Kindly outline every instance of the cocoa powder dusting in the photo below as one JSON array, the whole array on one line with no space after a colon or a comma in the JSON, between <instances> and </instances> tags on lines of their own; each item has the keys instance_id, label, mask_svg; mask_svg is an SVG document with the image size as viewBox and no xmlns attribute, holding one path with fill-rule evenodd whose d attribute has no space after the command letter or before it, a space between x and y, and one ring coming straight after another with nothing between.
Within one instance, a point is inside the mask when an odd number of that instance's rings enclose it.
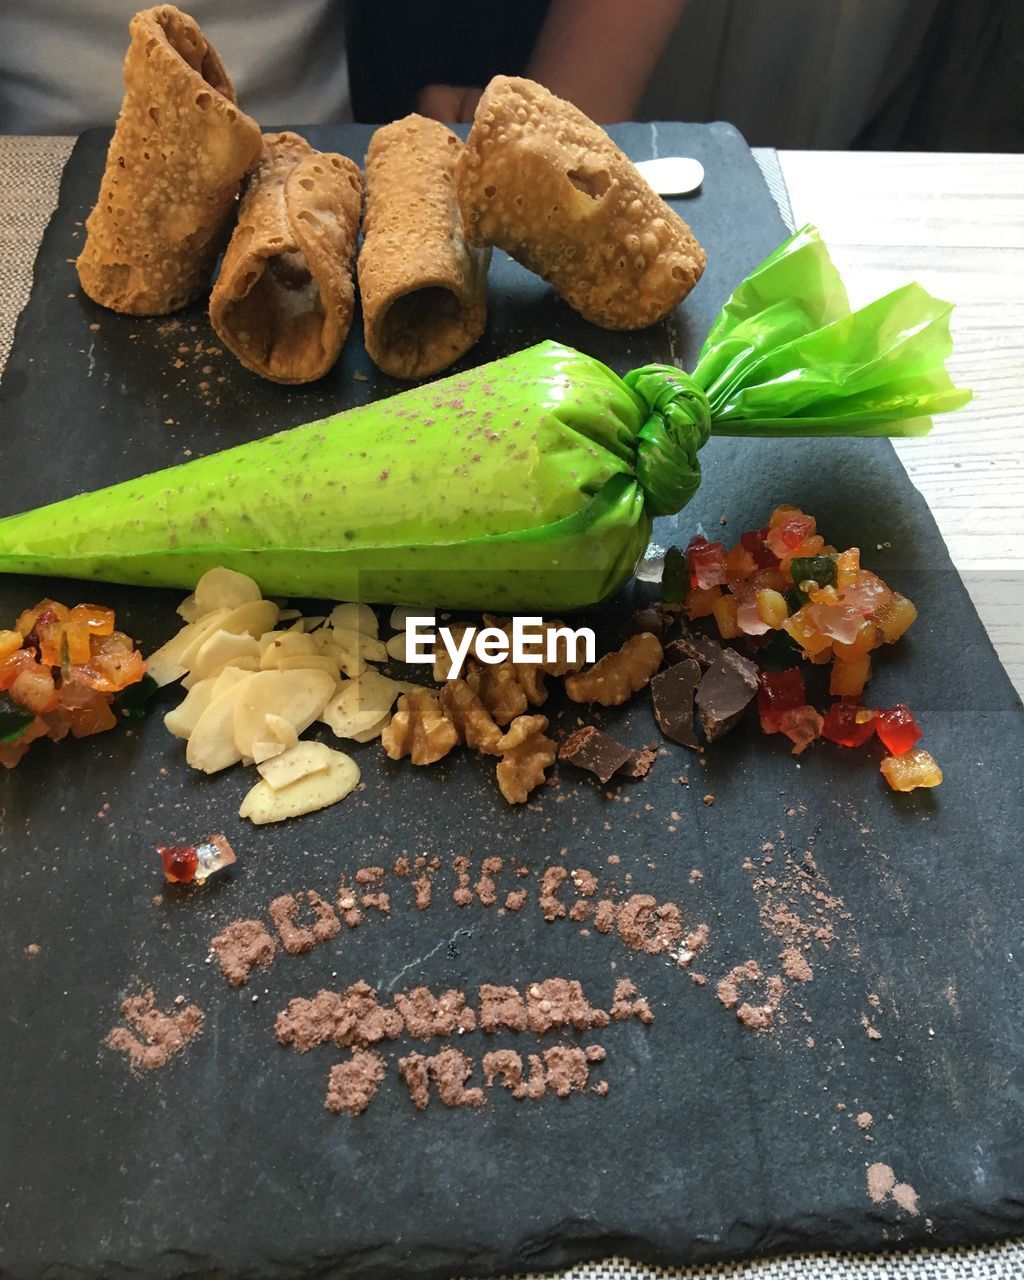
<instances>
[{"instance_id":1,"label":"cocoa powder dusting","mask_svg":"<svg viewBox=\"0 0 1024 1280\"><path fill-rule=\"evenodd\" d=\"M883 1163L877 1162L869 1166L867 1170L867 1188L868 1194L873 1203L880 1204L888 1197L896 1182L895 1175L891 1167Z\"/></svg>"},{"instance_id":2,"label":"cocoa powder dusting","mask_svg":"<svg viewBox=\"0 0 1024 1280\"><path fill-rule=\"evenodd\" d=\"M218 960L222 973L232 986L244 986L255 967L270 965L277 951L277 944L262 922L256 919L232 921L223 931L212 939L211 948Z\"/></svg>"},{"instance_id":3,"label":"cocoa powder dusting","mask_svg":"<svg viewBox=\"0 0 1024 1280\"><path fill-rule=\"evenodd\" d=\"M325 1106L327 1110L336 1114L344 1112L354 1116L364 1112L376 1094L385 1075L385 1061L379 1054L368 1050L356 1049L348 1061L333 1066L329 1076Z\"/></svg>"},{"instance_id":4,"label":"cocoa powder dusting","mask_svg":"<svg viewBox=\"0 0 1024 1280\"><path fill-rule=\"evenodd\" d=\"M654 1021L654 1015L646 999L641 997L637 999L637 990L634 983L627 979L619 979L615 986L611 1011L611 1018L616 1021L621 1021L636 1018L648 1025Z\"/></svg>"},{"instance_id":5,"label":"cocoa powder dusting","mask_svg":"<svg viewBox=\"0 0 1024 1280\"><path fill-rule=\"evenodd\" d=\"M383 1040L396 1038L403 1030L403 1017L397 1010L385 1008L378 1004L375 990L361 980L342 993L322 990L311 999L301 998L291 1000L286 1009L278 1014L275 1024L275 1035L282 1045L292 1045L302 1053L322 1044L332 1042L339 1047L364 1046Z\"/></svg>"},{"instance_id":6,"label":"cocoa powder dusting","mask_svg":"<svg viewBox=\"0 0 1024 1280\"><path fill-rule=\"evenodd\" d=\"M458 1033L472 1031L476 1026L476 1015L474 1010L466 1006L464 993L450 989L435 997L426 987L419 987L407 992L394 995L394 1003L404 1022L406 1031L415 1039L428 1040L437 1037L448 1037Z\"/></svg>"},{"instance_id":7,"label":"cocoa powder dusting","mask_svg":"<svg viewBox=\"0 0 1024 1280\"><path fill-rule=\"evenodd\" d=\"M784 974L795 981L806 982L813 978L813 971L805 956L795 946L789 946L782 951L781 958Z\"/></svg>"},{"instance_id":8,"label":"cocoa powder dusting","mask_svg":"<svg viewBox=\"0 0 1024 1280\"><path fill-rule=\"evenodd\" d=\"M545 920L549 923L566 915L566 908L557 896L560 889L569 876L569 871L564 867L557 866L547 868L543 874L538 901Z\"/></svg>"},{"instance_id":9,"label":"cocoa powder dusting","mask_svg":"<svg viewBox=\"0 0 1024 1280\"><path fill-rule=\"evenodd\" d=\"M340 932L341 924L332 906L311 889L294 895L281 895L270 903L268 911L276 927L284 949L288 954L297 955L310 951L319 943L329 940ZM298 923L299 913L304 907L312 917L312 922L308 924Z\"/></svg>"},{"instance_id":10,"label":"cocoa powder dusting","mask_svg":"<svg viewBox=\"0 0 1024 1280\"><path fill-rule=\"evenodd\" d=\"M635 893L624 901L617 912L617 926L620 937L630 948L656 955L666 950L682 936L681 914L676 904L668 903L659 905L653 896Z\"/></svg>"},{"instance_id":11,"label":"cocoa powder dusting","mask_svg":"<svg viewBox=\"0 0 1024 1280\"><path fill-rule=\"evenodd\" d=\"M172 1056L181 1051L200 1034L205 1020L203 1012L194 1004L184 1004L183 1000L172 1013L156 1009L154 991L150 988L140 994L128 998L122 1003L120 1012L128 1025L114 1027L103 1041L108 1047L126 1053L133 1072L150 1071L163 1067Z\"/></svg>"}]
</instances>

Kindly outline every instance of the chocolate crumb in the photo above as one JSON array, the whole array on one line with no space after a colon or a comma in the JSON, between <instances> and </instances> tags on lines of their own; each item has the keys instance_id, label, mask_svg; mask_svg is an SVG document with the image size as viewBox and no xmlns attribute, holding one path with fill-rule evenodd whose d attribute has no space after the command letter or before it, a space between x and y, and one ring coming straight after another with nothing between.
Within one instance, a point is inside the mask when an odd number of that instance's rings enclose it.
<instances>
[{"instance_id":1,"label":"chocolate crumb","mask_svg":"<svg viewBox=\"0 0 1024 1280\"><path fill-rule=\"evenodd\" d=\"M528 890L523 889L508 892L505 901L505 906L508 911L519 911L526 903L528 899Z\"/></svg>"},{"instance_id":2,"label":"chocolate crumb","mask_svg":"<svg viewBox=\"0 0 1024 1280\"><path fill-rule=\"evenodd\" d=\"M364 1112L376 1094L385 1074L385 1061L379 1054L368 1050L356 1049L348 1061L333 1066L330 1073L325 1104L326 1109L336 1114L344 1112L354 1116Z\"/></svg>"},{"instance_id":3,"label":"chocolate crumb","mask_svg":"<svg viewBox=\"0 0 1024 1280\"><path fill-rule=\"evenodd\" d=\"M712 793L704 794L703 801L706 805L710 807L714 804L715 797Z\"/></svg>"},{"instance_id":4,"label":"chocolate crumb","mask_svg":"<svg viewBox=\"0 0 1024 1280\"><path fill-rule=\"evenodd\" d=\"M872 1114L866 1111L857 1114L856 1121L859 1128L863 1130L867 1130L871 1128L874 1122Z\"/></svg>"},{"instance_id":5,"label":"chocolate crumb","mask_svg":"<svg viewBox=\"0 0 1024 1280\"><path fill-rule=\"evenodd\" d=\"M877 1162L869 1166L867 1170L867 1192L873 1203L880 1204L888 1197L896 1183L895 1175L891 1167L883 1163Z\"/></svg>"},{"instance_id":6,"label":"chocolate crumb","mask_svg":"<svg viewBox=\"0 0 1024 1280\"><path fill-rule=\"evenodd\" d=\"M200 1034L205 1020L204 1014L195 1004L189 1004L172 1013L164 1012L156 1008L154 990L148 989L141 994L127 998L121 1005L121 1014L128 1025L114 1027L104 1041L107 1047L126 1053L132 1070L136 1072L155 1070L163 1067L173 1055L180 1052Z\"/></svg>"},{"instance_id":7,"label":"chocolate crumb","mask_svg":"<svg viewBox=\"0 0 1024 1280\"><path fill-rule=\"evenodd\" d=\"M211 940L211 949L216 954L222 973L232 986L244 986L255 967L270 965L277 951L277 943L259 919L235 920Z\"/></svg>"},{"instance_id":8,"label":"chocolate crumb","mask_svg":"<svg viewBox=\"0 0 1024 1280\"><path fill-rule=\"evenodd\" d=\"M784 949L780 956L784 972L790 978L796 981L807 982L813 979L813 971L806 958L796 947L791 946Z\"/></svg>"},{"instance_id":9,"label":"chocolate crumb","mask_svg":"<svg viewBox=\"0 0 1024 1280\"><path fill-rule=\"evenodd\" d=\"M29 943L24 949L24 955L27 957L35 957L39 955L41 950L40 946L35 943Z\"/></svg>"},{"instance_id":10,"label":"chocolate crumb","mask_svg":"<svg viewBox=\"0 0 1024 1280\"><path fill-rule=\"evenodd\" d=\"M288 954L295 955L303 954L311 950L318 944L334 937L340 932L341 923L332 906L314 891L310 890L294 895L281 895L270 903L268 911L276 927L284 949ZM297 923L300 910L305 905L313 916L312 925L301 925Z\"/></svg>"}]
</instances>

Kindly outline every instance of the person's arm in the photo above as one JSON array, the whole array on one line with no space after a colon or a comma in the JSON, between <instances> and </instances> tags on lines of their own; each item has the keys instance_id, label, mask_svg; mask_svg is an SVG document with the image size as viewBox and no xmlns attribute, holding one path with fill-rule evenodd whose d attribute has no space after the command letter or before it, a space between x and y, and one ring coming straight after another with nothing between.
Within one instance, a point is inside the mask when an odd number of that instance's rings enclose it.
<instances>
[{"instance_id":1,"label":"person's arm","mask_svg":"<svg viewBox=\"0 0 1024 1280\"><path fill-rule=\"evenodd\" d=\"M632 118L662 51L682 13L686 0L553 0L525 74L571 102L596 121L606 123Z\"/></svg>"},{"instance_id":2,"label":"person's arm","mask_svg":"<svg viewBox=\"0 0 1024 1280\"><path fill-rule=\"evenodd\" d=\"M571 102L599 123L631 119L660 55L686 4L686 0L553 0L525 74ZM433 84L420 90L417 106L420 113L442 121L470 122L482 92L481 88Z\"/></svg>"}]
</instances>

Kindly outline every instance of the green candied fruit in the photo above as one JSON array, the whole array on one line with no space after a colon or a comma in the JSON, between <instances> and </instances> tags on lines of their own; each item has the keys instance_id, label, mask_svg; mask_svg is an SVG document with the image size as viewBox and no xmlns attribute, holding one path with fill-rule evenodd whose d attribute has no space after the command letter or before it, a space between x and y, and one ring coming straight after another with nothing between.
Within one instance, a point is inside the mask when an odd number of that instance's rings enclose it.
<instances>
[{"instance_id":1,"label":"green candied fruit","mask_svg":"<svg viewBox=\"0 0 1024 1280\"><path fill-rule=\"evenodd\" d=\"M0 743L10 742L17 738L32 723L35 718L34 714L15 701L6 693L0 693Z\"/></svg>"},{"instance_id":2,"label":"green candied fruit","mask_svg":"<svg viewBox=\"0 0 1024 1280\"><path fill-rule=\"evenodd\" d=\"M794 558L791 562L791 573L794 584L794 594L800 605L808 603L808 595L801 588L801 583L809 581L816 583L819 588L837 585L837 556L833 554Z\"/></svg>"},{"instance_id":3,"label":"green candied fruit","mask_svg":"<svg viewBox=\"0 0 1024 1280\"><path fill-rule=\"evenodd\" d=\"M661 588L661 600L666 603L683 603L689 588L689 564L685 552L677 547L670 547L665 554Z\"/></svg>"}]
</instances>

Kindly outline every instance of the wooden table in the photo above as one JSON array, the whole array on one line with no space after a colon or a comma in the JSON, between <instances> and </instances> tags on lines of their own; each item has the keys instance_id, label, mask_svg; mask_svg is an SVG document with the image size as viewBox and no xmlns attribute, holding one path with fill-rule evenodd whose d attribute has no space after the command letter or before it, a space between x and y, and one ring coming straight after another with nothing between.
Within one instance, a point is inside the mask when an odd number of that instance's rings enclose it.
<instances>
[{"instance_id":1,"label":"wooden table","mask_svg":"<svg viewBox=\"0 0 1024 1280\"><path fill-rule=\"evenodd\" d=\"M973 405L938 422L931 436L895 445L913 481L926 498L982 618L1018 691L1024 691L1024 435L1017 423L1024 396L1024 157L815 152L780 152L779 159L797 224L813 221L819 226L847 283L854 306L913 279L958 305L954 325L956 350L950 366L957 382L975 389ZM63 138L0 138L0 369L6 359L16 317L28 297L35 251L56 201L60 172L73 140ZM1005 1278L1024 1271L1024 1241L987 1248L891 1257L883 1263L821 1257L764 1261L735 1267L736 1274L760 1280L819 1275L859 1277L879 1274L879 1264L893 1280L916 1280L925 1275ZM612 1274L636 1275L627 1265Z\"/></svg>"}]
</instances>

